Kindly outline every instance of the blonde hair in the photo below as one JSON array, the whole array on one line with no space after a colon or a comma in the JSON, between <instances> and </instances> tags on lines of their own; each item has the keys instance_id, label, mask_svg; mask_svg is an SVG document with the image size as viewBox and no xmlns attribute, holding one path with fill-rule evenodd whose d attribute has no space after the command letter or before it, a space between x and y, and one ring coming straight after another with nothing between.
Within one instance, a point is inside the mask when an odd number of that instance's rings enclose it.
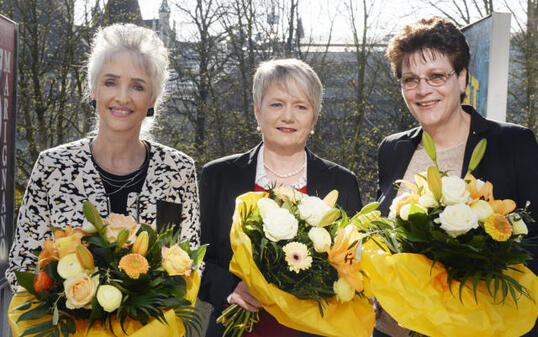
<instances>
[{"instance_id":1,"label":"blonde hair","mask_svg":"<svg viewBox=\"0 0 538 337\"><path fill-rule=\"evenodd\" d=\"M261 63L258 67L254 75L253 84L253 101L259 107L268 88L274 83L282 86L288 91L295 86L306 94L307 98L313 109L315 120L317 120L322 105L323 93L323 87L319 78L315 71L306 63L298 59L291 58L287 59L281 59L271 60Z\"/></svg>"}]
</instances>

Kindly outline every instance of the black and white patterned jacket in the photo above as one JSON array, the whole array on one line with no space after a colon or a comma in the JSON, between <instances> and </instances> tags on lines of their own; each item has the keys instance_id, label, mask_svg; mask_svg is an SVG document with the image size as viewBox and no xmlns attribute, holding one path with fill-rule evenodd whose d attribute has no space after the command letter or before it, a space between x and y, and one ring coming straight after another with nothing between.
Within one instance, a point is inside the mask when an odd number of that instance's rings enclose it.
<instances>
[{"instance_id":1,"label":"black and white patterned jacket","mask_svg":"<svg viewBox=\"0 0 538 337\"><path fill-rule=\"evenodd\" d=\"M86 138L43 151L39 156L34 167L19 211L14 242L9 255L9 266L5 276L15 292L17 284L14 272L18 270L27 270L36 264L36 257L31 251L41 248L42 240L53 238L49 226L64 228L68 225L81 228L84 219L82 208L83 200L89 200L94 204L103 217L108 216L108 203L105 190L98 172L91 159L90 138ZM192 159L182 152L150 141L151 147L150 161L146 178L140 194L133 192L129 194L127 204L127 213L140 222L155 224L157 201L166 201L168 205L177 205L177 210L181 209L181 238L189 239L192 247L198 247L200 242L199 204L195 165Z\"/></svg>"}]
</instances>

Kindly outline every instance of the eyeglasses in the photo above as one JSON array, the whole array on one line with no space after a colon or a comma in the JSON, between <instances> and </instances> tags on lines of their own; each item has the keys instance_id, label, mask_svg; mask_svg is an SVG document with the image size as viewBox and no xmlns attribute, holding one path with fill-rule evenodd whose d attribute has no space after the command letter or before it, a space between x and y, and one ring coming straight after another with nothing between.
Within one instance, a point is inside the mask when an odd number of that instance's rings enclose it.
<instances>
[{"instance_id":1,"label":"eyeglasses","mask_svg":"<svg viewBox=\"0 0 538 337\"><path fill-rule=\"evenodd\" d=\"M419 85L420 80L424 79L427 84L433 87L438 87L444 85L447 81L452 75L456 74L455 70L449 73L435 72L430 74L422 77L414 76L406 76L402 77L399 81L401 86L404 90L409 90L414 89Z\"/></svg>"}]
</instances>

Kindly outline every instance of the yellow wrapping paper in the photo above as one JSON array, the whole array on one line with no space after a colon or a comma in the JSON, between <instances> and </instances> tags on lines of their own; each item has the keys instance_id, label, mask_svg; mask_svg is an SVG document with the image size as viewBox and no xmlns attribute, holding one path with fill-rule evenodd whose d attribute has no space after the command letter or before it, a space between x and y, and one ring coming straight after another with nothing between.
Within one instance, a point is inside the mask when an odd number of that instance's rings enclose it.
<instances>
[{"instance_id":1,"label":"yellow wrapping paper","mask_svg":"<svg viewBox=\"0 0 538 337\"><path fill-rule=\"evenodd\" d=\"M438 263L432 268L432 261L423 255L406 253L393 255L380 249L375 243L369 241L364 246L361 264L368 275L366 287L373 293L383 308L402 326L429 336L442 337L461 337L520 336L531 330L537 320L538 306L526 297L521 296L517 303L517 309L509 292L504 303L494 303L484 281L479 282L477 288L478 305L474 298L472 282L467 280L462 292L462 303L459 298L460 281L453 281L451 293L446 282L446 271L443 265ZM505 274L511 276L528 289L534 299L538 301L538 278L528 269L520 265L516 267L524 273L507 270ZM502 298L502 292L500 288L496 299Z\"/></svg>"},{"instance_id":2,"label":"yellow wrapping paper","mask_svg":"<svg viewBox=\"0 0 538 337\"><path fill-rule=\"evenodd\" d=\"M230 271L239 277L248 285L250 292L279 323L294 329L325 336L346 337L366 337L371 335L373 328L375 317L372 306L367 299L356 296L351 302L339 303L333 298L329 299L329 304L325 306L323 318L320 313L317 302L310 300L301 300L290 294L281 290L274 285L267 282L252 258L252 247L250 239L242 230L243 211L255 207L258 199L268 194L261 192L250 192L237 198L232 227L230 234L230 241L234 254L230 263Z\"/></svg>"},{"instance_id":3,"label":"yellow wrapping paper","mask_svg":"<svg viewBox=\"0 0 538 337\"><path fill-rule=\"evenodd\" d=\"M99 322L94 323L91 329L88 329L88 322L81 320L76 321L77 332L70 336L79 337L127 337L146 337L150 336L169 337L177 337L185 335L185 328L180 318L176 317L173 310L168 310L164 314L168 324L164 324L153 318L148 324L144 326L139 322L128 318L125 320L124 327L127 335L122 332L119 320L113 320L113 327L115 335L107 329L108 325L104 326ZM13 298L10 304L8 312L8 318L13 336L17 337L23 334L24 330L34 325L51 319L50 314L38 320L25 321L17 322L18 317L25 311L14 310L13 308L26 302L34 295L26 293L17 292ZM192 303L195 303L200 284L200 276L196 270L186 279L187 283L187 292L185 298Z\"/></svg>"}]
</instances>

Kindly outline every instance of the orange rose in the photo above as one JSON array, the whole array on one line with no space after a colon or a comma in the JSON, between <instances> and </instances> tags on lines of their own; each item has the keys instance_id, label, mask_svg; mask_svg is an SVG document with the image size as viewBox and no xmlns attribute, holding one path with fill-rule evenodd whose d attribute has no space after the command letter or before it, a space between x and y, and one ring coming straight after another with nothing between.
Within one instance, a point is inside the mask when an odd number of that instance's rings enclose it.
<instances>
[{"instance_id":1,"label":"orange rose","mask_svg":"<svg viewBox=\"0 0 538 337\"><path fill-rule=\"evenodd\" d=\"M50 240L44 240L43 243L43 248L38 257L38 264L41 268L45 267L48 263L59 260L59 253L54 242Z\"/></svg>"},{"instance_id":2,"label":"orange rose","mask_svg":"<svg viewBox=\"0 0 538 337\"><path fill-rule=\"evenodd\" d=\"M39 294L43 291L47 290L51 288L54 282L53 280L45 271L41 270L35 274L33 282L34 290Z\"/></svg>"},{"instance_id":3,"label":"orange rose","mask_svg":"<svg viewBox=\"0 0 538 337\"><path fill-rule=\"evenodd\" d=\"M64 286L66 298L66 307L70 309L84 308L89 309L91 308L91 303L96 293L99 283L99 279L98 274L91 279L86 273L82 273L75 276L64 281Z\"/></svg>"},{"instance_id":4,"label":"orange rose","mask_svg":"<svg viewBox=\"0 0 538 337\"><path fill-rule=\"evenodd\" d=\"M110 243L117 241L119 233L125 228L129 233L128 238L125 244L129 245L133 244L136 238L136 234L141 226L130 216L126 216L122 214L118 214L112 213L103 221L106 226L105 231L105 235L107 239Z\"/></svg>"}]
</instances>

